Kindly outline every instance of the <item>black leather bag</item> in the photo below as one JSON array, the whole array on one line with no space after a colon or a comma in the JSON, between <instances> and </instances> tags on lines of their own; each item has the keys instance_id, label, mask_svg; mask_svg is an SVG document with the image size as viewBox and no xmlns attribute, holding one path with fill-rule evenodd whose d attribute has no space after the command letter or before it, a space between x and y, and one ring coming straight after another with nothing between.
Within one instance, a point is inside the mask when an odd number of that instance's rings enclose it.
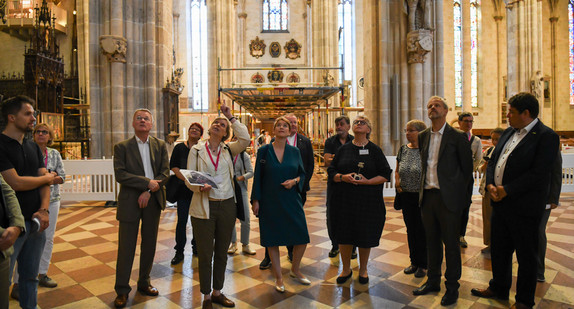
<instances>
[{"instance_id":1,"label":"black leather bag","mask_svg":"<svg viewBox=\"0 0 574 309\"><path fill-rule=\"evenodd\" d=\"M170 203L174 203L177 201L178 197L179 190L181 183L181 181L175 176L177 175L173 175L169 177L165 186L166 190L166 200L170 202Z\"/></svg>"},{"instance_id":2,"label":"black leather bag","mask_svg":"<svg viewBox=\"0 0 574 309\"><path fill-rule=\"evenodd\" d=\"M245 219L245 212L244 208L242 190L240 186L238 181L236 179L236 175L234 175L233 180L234 186L234 190L236 205L236 216L238 220L244 221ZM231 151L229 147L226 148L229 152L231 160L233 160L233 156Z\"/></svg>"}]
</instances>

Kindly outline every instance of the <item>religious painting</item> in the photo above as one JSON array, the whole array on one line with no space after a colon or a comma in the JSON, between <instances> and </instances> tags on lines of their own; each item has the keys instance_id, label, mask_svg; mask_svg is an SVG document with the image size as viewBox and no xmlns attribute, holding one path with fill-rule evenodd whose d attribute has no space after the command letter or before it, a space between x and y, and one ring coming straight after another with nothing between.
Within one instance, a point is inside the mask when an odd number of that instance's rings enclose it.
<instances>
[{"instance_id":1,"label":"religious painting","mask_svg":"<svg viewBox=\"0 0 574 309\"><path fill-rule=\"evenodd\" d=\"M257 35L256 40L251 40L251 43L249 44L250 54L253 57L258 58L262 57L265 53L266 43L265 45L264 40L260 40Z\"/></svg>"},{"instance_id":2,"label":"religious painting","mask_svg":"<svg viewBox=\"0 0 574 309\"><path fill-rule=\"evenodd\" d=\"M268 81L273 84L277 84L282 82L284 77L284 73L282 71L276 70L271 70L273 71L269 71L267 75Z\"/></svg>"},{"instance_id":3,"label":"religious painting","mask_svg":"<svg viewBox=\"0 0 574 309\"><path fill-rule=\"evenodd\" d=\"M44 112L42 113L41 114L41 122L46 123L48 126L52 128L54 135L54 141L60 141L64 139L63 129L64 125L64 116L63 114L51 113Z\"/></svg>"},{"instance_id":4,"label":"religious painting","mask_svg":"<svg viewBox=\"0 0 574 309\"><path fill-rule=\"evenodd\" d=\"M260 84L260 83L264 83L264 79L263 75L258 72L251 76L251 83Z\"/></svg>"},{"instance_id":5,"label":"religious painting","mask_svg":"<svg viewBox=\"0 0 574 309\"><path fill-rule=\"evenodd\" d=\"M269 54L270 52L271 57L276 58L277 58L280 56L281 52L281 47L279 43L277 42L272 42L269 49Z\"/></svg>"},{"instance_id":6,"label":"religious painting","mask_svg":"<svg viewBox=\"0 0 574 309\"><path fill-rule=\"evenodd\" d=\"M290 40L290 41L286 43L284 47L285 51L286 57L293 60L297 58L300 58L301 48L303 46L293 39Z\"/></svg>"},{"instance_id":7,"label":"religious painting","mask_svg":"<svg viewBox=\"0 0 574 309\"><path fill-rule=\"evenodd\" d=\"M364 89L364 77L360 77L358 81L358 86L360 89Z\"/></svg>"},{"instance_id":8,"label":"religious painting","mask_svg":"<svg viewBox=\"0 0 574 309\"><path fill-rule=\"evenodd\" d=\"M286 81L289 84L295 85L299 83L300 83L300 78L298 74L293 72L294 73L291 73L287 76Z\"/></svg>"}]
</instances>

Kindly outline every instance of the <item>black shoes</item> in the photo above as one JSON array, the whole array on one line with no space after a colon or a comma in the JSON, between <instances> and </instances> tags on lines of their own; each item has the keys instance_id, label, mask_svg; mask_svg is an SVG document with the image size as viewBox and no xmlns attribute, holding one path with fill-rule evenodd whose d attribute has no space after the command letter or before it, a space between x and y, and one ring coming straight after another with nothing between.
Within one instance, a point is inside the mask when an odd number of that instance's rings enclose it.
<instances>
[{"instance_id":1,"label":"black shoes","mask_svg":"<svg viewBox=\"0 0 574 309\"><path fill-rule=\"evenodd\" d=\"M414 277L418 278L422 278L426 276L426 272L424 268L419 267L414 274Z\"/></svg>"},{"instance_id":2,"label":"black shoes","mask_svg":"<svg viewBox=\"0 0 574 309\"><path fill-rule=\"evenodd\" d=\"M338 249L333 247L329 253L329 255L328 253L329 258L333 258L337 257L338 253L339 255L339 251Z\"/></svg>"},{"instance_id":3,"label":"black shoes","mask_svg":"<svg viewBox=\"0 0 574 309\"><path fill-rule=\"evenodd\" d=\"M438 285L432 285L427 282L420 287L414 290L413 291L413 295L419 296L420 295L425 295L431 292L439 292L440 290L440 286Z\"/></svg>"},{"instance_id":4,"label":"black shoes","mask_svg":"<svg viewBox=\"0 0 574 309\"><path fill-rule=\"evenodd\" d=\"M352 270L347 276L341 276L337 277L336 281L338 285L339 284L343 284L351 278L353 273L352 274Z\"/></svg>"},{"instance_id":5,"label":"black shoes","mask_svg":"<svg viewBox=\"0 0 574 309\"><path fill-rule=\"evenodd\" d=\"M184 255L185 254L176 252L176 253L172 260L171 261L171 265L176 265L180 263L184 260Z\"/></svg>"},{"instance_id":6,"label":"black shoes","mask_svg":"<svg viewBox=\"0 0 574 309\"><path fill-rule=\"evenodd\" d=\"M367 284L369 282L369 278L368 276L364 277L363 277L359 275L358 278L359 283L362 284Z\"/></svg>"},{"instance_id":7,"label":"black shoes","mask_svg":"<svg viewBox=\"0 0 574 309\"><path fill-rule=\"evenodd\" d=\"M441 305L444 306L448 306L453 304L456 303L459 295L458 290L450 290L448 288L445 294L442 298L441 301Z\"/></svg>"},{"instance_id":8,"label":"black shoes","mask_svg":"<svg viewBox=\"0 0 574 309\"><path fill-rule=\"evenodd\" d=\"M404 269L404 273L407 274L411 274L415 273L418 269L418 266L412 265L411 263L411 265Z\"/></svg>"},{"instance_id":9,"label":"black shoes","mask_svg":"<svg viewBox=\"0 0 574 309\"><path fill-rule=\"evenodd\" d=\"M502 300L508 300L509 296L507 295L500 295L496 293L496 292L489 288L483 289L482 289L475 288L471 289L471 294L482 298L496 298Z\"/></svg>"},{"instance_id":10,"label":"black shoes","mask_svg":"<svg viewBox=\"0 0 574 309\"><path fill-rule=\"evenodd\" d=\"M262 261L259 266L259 268L263 270L266 269L270 268L272 263L271 262L270 258L266 257L262 260Z\"/></svg>"}]
</instances>

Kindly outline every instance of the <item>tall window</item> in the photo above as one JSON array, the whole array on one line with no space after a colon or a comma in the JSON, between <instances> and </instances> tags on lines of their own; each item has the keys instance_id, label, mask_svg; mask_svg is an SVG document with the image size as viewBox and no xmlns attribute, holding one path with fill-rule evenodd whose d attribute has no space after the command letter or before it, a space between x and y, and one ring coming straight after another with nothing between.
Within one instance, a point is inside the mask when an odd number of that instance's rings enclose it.
<instances>
[{"instance_id":1,"label":"tall window","mask_svg":"<svg viewBox=\"0 0 574 309\"><path fill-rule=\"evenodd\" d=\"M568 4L569 28L569 52L570 74L570 104L574 106L574 1L570 0Z\"/></svg>"},{"instance_id":2,"label":"tall window","mask_svg":"<svg viewBox=\"0 0 574 309\"><path fill-rule=\"evenodd\" d=\"M207 9L205 0L191 0L190 29L191 36L190 40L192 69L191 70L191 84L192 84L190 97L192 98L192 106L194 110L206 110L209 108L208 97L208 70L207 39Z\"/></svg>"},{"instance_id":3,"label":"tall window","mask_svg":"<svg viewBox=\"0 0 574 309\"><path fill-rule=\"evenodd\" d=\"M453 13L454 29L454 56L455 60L454 64L455 68L455 107L462 107L463 74L462 69L463 65L462 54L462 12L460 0L454 0L453 8L454 7Z\"/></svg>"},{"instance_id":4,"label":"tall window","mask_svg":"<svg viewBox=\"0 0 574 309\"><path fill-rule=\"evenodd\" d=\"M288 31L288 5L286 0L263 0L262 14L263 20L263 31Z\"/></svg>"},{"instance_id":5,"label":"tall window","mask_svg":"<svg viewBox=\"0 0 574 309\"><path fill-rule=\"evenodd\" d=\"M477 0L470 3L470 26L471 48L471 103L472 107L478 107L478 27L480 20L480 11L479 7L480 3L479 0Z\"/></svg>"},{"instance_id":6,"label":"tall window","mask_svg":"<svg viewBox=\"0 0 574 309\"><path fill-rule=\"evenodd\" d=\"M340 75L340 84L345 80L353 80L353 49L352 38L353 34L352 19L352 0L342 0L338 6L338 18L339 40L339 66L344 65L345 67L344 76Z\"/></svg>"}]
</instances>

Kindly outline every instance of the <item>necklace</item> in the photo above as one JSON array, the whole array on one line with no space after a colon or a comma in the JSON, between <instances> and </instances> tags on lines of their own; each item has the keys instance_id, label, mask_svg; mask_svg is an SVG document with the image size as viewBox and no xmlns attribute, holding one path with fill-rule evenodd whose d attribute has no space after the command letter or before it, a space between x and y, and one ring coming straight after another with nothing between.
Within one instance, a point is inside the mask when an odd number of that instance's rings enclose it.
<instances>
[{"instance_id":1,"label":"necklace","mask_svg":"<svg viewBox=\"0 0 574 309\"><path fill-rule=\"evenodd\" d=\"M368 144L369 141L367 140L366 142L359 144L355 139L351 142L355 145L359 147L363 147L364 149L364 146Z\"/></svg>"}]
</instances>

